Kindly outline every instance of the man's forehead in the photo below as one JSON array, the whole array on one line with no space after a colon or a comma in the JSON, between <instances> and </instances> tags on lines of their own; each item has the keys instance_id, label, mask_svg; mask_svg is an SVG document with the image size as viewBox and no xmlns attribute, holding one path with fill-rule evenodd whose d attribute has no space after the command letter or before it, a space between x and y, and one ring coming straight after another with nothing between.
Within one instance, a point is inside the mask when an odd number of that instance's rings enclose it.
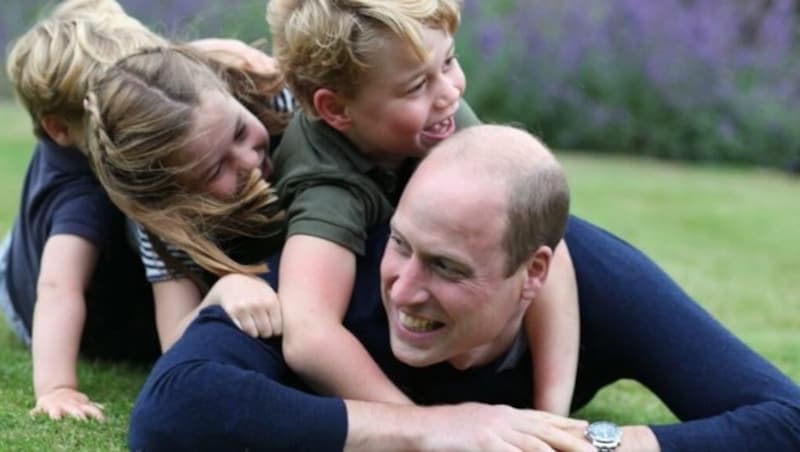
<instances>
[{"instance_id":1,"label":"man's forehead","mask_svg":"<svg viewBox=\"0 0 800 452\"><path fill-rule=\"evenodd\" d=\"M392 221L393 226L401 233L413 234L421 240L428 240L443 248L462 249L468 246L492 246L500 243L500 237L505 216L504 200L496 186L486 186L480 179L466 180L459 178L459 172L450 169L442 172L436 171L424 172L414 183L410 184L399 205Z\"/></svg>"}]
</instances>

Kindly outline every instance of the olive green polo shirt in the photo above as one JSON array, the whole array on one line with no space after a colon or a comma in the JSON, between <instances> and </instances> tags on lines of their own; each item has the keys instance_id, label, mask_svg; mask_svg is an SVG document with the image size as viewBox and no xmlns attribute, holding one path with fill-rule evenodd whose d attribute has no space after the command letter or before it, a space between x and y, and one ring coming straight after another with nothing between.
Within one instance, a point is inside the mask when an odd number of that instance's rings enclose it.
<instances>
[{"instance_id":1,"label":"olive green polo shirt","mask_svg":"<svg viewBox=\"0 0 800 452\"><path fill-rule=\"evenodd\" d=\"M368 229L375 225L387 222L391 216L401 193L418 159L409 159L399 170L389 170L370 161L342 134L321 120L310 119L301 113L293 117L273 155L276 188L288 217L287 237L296 234L315 236L338 244L359 255L363 254ZM455 117L457 129L479 124L479 120L463 100Z\"/></svg>"}]
</instances>

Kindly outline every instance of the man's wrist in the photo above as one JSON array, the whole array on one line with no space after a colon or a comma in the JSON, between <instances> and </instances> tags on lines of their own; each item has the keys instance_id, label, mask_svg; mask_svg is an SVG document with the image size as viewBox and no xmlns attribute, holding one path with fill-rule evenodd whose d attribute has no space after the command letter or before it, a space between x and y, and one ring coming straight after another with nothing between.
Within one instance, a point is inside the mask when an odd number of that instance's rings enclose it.
<instances>
[{"instance_id":1,"label":"man's wrist","mask_svg":"<svg viewBox=\"0 0 800 452\"><path fill-rule=\"evenodd\" d=\"M398 450L422 450L421 442L424 437L422 425L426 422L422 420L428 410L410 405L399 405L371 402L345 400L348 420L348 429L344 450L348 452L383 450L387 451Z\"/></svg>"},{"instance_id":2,"label":"man's wrist","mask_svg":"<svg viewBox=\"0 0 800 452\"><path fill-rule=\"evenodd\" d=\"M641 425L627 426L622 427L624 441L616 450L616 452L660 452L660 447L657 439L654 433L649 427Z\"/></svg>"}]
</instances>

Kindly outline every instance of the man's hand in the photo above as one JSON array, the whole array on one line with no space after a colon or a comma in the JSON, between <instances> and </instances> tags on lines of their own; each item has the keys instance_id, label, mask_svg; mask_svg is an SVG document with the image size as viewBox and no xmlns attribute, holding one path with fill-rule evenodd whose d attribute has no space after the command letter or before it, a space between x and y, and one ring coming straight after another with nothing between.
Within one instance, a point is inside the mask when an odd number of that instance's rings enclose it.
<instances>
[{"instance_id":1,"label":"man's hand","mask_svg":"<svg viewBox=\"0 0 800 452\"><path fill-rule=\"evenodd\" d=\"M37 400L36 405L30 412L31 415L45 414L54 420L60 420L66 415L77 419L83 421L93 418L99 421L104 421L103 409L102 405L91 401L86 395L77 390L72 388L60 387L41 395Z\"/></svg>"},{"instance_id":2,"label":"man's hand","mask_svg":"<svg viewBox=\"0 0 800 452\"><path fill-rule=\"evenodd\" d=\"M280 306L277 295L271 287L263 280L257 277L238 274L231 274L223 277L216 283L209 294L226 311L236 325L244 332L252 337L268 338L282 334L282 319Z\"/></svg>"},{"instance_id":3,"label":"man's hand","mask_svg":"<svg viewBox=\"0 0 800 452\"><path fill-rule=\"evenodd\" d=\"M423 448L433 450L549 451L576 451L595 452L594 448L582 437L587 425L586 421L572 419L541 411L517 409L502 405L487 405L475 403L466 403L454 406L443 406L431 408L440 412L432 415L436 431L432 431Z\"/></svg>"},{"instance_id":4,"label":"man's hand","mask_svg":"<svg viewBox=\"0 0 800 452\"><path fill-rule=\"evenodd\" d=\"M517 409L503 405L491 405L472 403L426 407L391 405L347 400L348 422L348 433L345 449L349 452L358 451L387 450L463 451L468 450L495 451L597 452L582 435L589 423L540 411Z\"/></svg>"}]
</instances>

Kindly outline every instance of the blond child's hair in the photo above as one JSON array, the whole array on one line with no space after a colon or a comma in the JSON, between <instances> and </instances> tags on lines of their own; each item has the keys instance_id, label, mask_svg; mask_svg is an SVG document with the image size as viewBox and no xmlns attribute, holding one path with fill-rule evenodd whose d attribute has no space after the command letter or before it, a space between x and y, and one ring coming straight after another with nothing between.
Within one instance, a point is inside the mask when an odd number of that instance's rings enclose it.
<instances>
[{"instance_id":1,"label":"blond child's hair","mask_svg":"<svg viewBox=\"0 0 800 452\"><path fill-rule=\"evenodd\" d=\"M264 265L243 265L228 256L219 244L223 240L238 236L270 238L279 238L283 225L276 195L258 171L254 169L236 201L218 199L207 193L190 191L182 182L201 163L188 159L186 152L202 93L212 90L231 93L267 125L273 124L273 130L285 124L287 118L267 108L273 95L283 87L280 75L262 76L259 84L245 73L219 64L186 47L170 46L143 50L121 59L92 84L87 99L86 127L90 160L99 179L113 201L128 217L138 222L153 234L187 252L200 266L217 275L233 272L252 273L264 271Z\"/></svg>"},{"instance_id":2,"label":"blond child's hair","mask_svg":"<svg viewBox=\"0 0 800 452\"><path fill-rule=\"evenodd\" d=\"M164 44L165 40L126 13L118 3L112 0L69 0L58 5L51 15L39 21L15 41L7 56L6 70L18 98L31 115L35 135L40 138L47 137L39 121L46 115L55 115L69 124L80 125L83 113L83 102L90 78L97 71L139 48Z\"/></svg>"},{"instance_id":3,"label":"blond child's hair","mask_svg":"<svg viewBox=\"0 0 800 452\"><path fill-rule=\"evenodd\" d=\"M114 0L65 0L55 6L51 14L51 17L65 16L79 14L86 14L90 16L105 15L128 15L119 3Z\"/></svg>"},{"instance_id":4,"label":"blond child's hair","mask_svg":"<svg viewBox=\"0 0 800 452\"><path fill-rule=\"evenodd\" d=\"M422 61L427 60L428 54L422 43L421 33L424 26L439 29L455 35L460 23L461 0L268 0L267 17L273 40L273 53L291 88L306 114L314 116L313 94L322 87L330 89L349 99L357 96L357 88L381 49L387 33L400 37Z\"/></svg>"}]
</instances>

